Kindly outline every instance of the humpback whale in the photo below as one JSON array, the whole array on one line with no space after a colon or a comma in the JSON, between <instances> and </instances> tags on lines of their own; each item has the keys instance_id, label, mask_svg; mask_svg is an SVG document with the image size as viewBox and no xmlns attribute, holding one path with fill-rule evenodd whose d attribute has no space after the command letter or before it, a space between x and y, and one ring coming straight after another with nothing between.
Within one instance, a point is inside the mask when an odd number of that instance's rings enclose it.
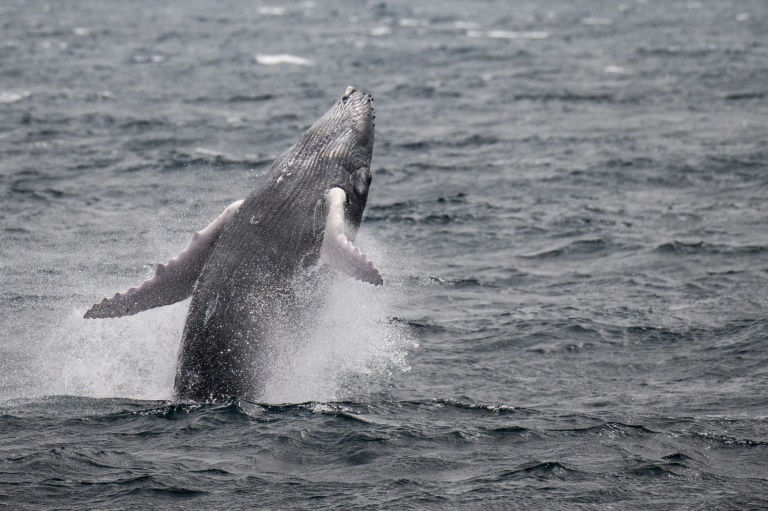
<instances>
[{"instance_id":1,"label":"humpback whale","mask_svg":"<svg viewBox=\"0 0 768 511\"><path fill-rule=\"evenodd\" d=\"M313 270L323 263L352 277L374 285L383 284L381 273L352 242L360 225L372 177L370 169L374 137L373 97L350 86L328 111L308 129L296 143L276 159L246 198L230 205L208 226L194 234L189 245L175 257L157 266L154 276L138 286L96 303L85 313L84 318L115 318L174 303L192 297L185 323L176 370L175 391L177 399L210 402L222 401L236 396L256 400L263 390L263 356L267 340L279 322L288 321L299 306L295 282L306 278L311 282Z\"/></svg>"}]
</instances>

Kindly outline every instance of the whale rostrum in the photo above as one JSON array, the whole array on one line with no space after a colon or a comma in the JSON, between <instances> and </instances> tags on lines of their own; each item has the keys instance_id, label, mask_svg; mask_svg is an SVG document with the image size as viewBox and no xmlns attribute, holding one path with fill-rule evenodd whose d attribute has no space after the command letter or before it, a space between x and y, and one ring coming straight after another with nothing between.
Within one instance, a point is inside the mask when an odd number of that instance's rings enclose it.
<instances>
[{"instance_id":1,"label":"whale rostrum","mask_svg":"<svg viewBox=\"0 0 768 511\"><path fill-rule=\"evenodd\" d=\"M350 86L333 106L303 134L299 141L277 158L268 171L255 182L253 190L247 198L233 203L207 227L194 234L189 245L175 257L157 266L154 276L139 285L98 302L85 313L84 318L112 318L125 316L192 298L186 319L175 379L176 397L181 400L218 401L237 396L252 399L260 398L265 372L260 354L271 331L298 305L292 284L320 262L359 280L376 285L384 283L381 274L352 241L360 225L371 181L370 167L374 134L372 97Z\"/></svg>"}]
</instances>

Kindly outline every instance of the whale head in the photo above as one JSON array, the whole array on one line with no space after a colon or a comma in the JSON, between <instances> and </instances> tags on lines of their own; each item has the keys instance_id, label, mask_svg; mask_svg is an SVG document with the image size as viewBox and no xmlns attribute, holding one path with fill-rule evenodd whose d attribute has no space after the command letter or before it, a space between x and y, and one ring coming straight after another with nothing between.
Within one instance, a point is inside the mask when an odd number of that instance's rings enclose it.
<instances>
[{"instance_id":1,"label":"whale head","mask_svg":"<svg viewBox=\"0 0 768 511\"><path fill-rule=\"evenodd\" d=\"M308 129L294 146L280 156L272 166L281 174L303 176L302 183L303 188L311 183L311 187L320 192L336 187L342 188L347 196L346 210L348 215L348 223L353 231L359 226L366 203L371 179L370 167L374 142L374 124L375 114L372 104L373 98L369 95L349 86L331 108Z\"/></svg>"},{"instance_id":2,"label":"whale head","mask_svg":"<svg viewBox=\"0 0 768 511\"><path fill-rule=\"evenodd\" d=\"M348 86L344 93L331 110L339 119L340 124L345 128L347 136L340 137L348 144L364 149L367 153L369 164L373 148L375 112L372 103L373 99L371 95L360 92L352 86Z\"/></svg>"},{"instance_id":3,"label":"whale head","mask_svg":"<svg viewBox=\"0 0 768 511\"><path fill-rule=\"evenodd\" d=\"M373 98L349 85L342 95L327 112L310 127L296 146L300 151L309 154L316 153L324 168L343 168L348 173L352 173L363 167L369 168L373 150L375 113L372 104Z\"/></svg>"}]
</instances>

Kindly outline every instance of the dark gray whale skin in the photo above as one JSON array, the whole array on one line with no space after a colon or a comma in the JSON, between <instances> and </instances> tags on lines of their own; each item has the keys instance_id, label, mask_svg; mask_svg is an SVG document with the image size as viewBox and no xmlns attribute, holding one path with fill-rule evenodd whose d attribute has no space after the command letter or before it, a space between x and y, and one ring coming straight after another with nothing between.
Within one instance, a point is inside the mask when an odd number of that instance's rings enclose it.
<instances>
[{"instance_id":1,"label":"dark gray whale skin","mask_svg":"<svg viewBox=\"0 0 768 511\"><path fill-rule=\"evenodd\" d=\"M350 86L341 98L290 148L275 161L234 215L224 226L195 285L182 339L175 381L175 391L177 399L205 402L222 401L235 396L257 400L262 392L264 369L260 363L265 348L264 340L276 323L291 320L291 309L297 305L292 282L318 262L327 212L324 206L324 195L330 188L339 187L346 193L345 218L352 234L359 227L371 182L370 168L374 134L372 98Z\"/></svg>"}]
</instances>

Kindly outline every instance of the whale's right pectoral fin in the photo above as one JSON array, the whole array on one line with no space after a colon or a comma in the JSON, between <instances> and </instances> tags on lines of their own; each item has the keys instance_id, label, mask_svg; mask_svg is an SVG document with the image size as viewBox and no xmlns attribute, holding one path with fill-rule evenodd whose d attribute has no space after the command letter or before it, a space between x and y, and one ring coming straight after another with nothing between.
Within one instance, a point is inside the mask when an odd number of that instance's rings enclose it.
<instances>
[{"instance_id":1,"label":"whale's right pectoral fin","mask_svg":"<svg viewBox=\"0 0 768 511\"><path fill-rule=\"evenodd\" d=\"M243 201L241 200L229 205L223 213L204 229L194 234L189 245L175 257L163 264L158 265L154 276L137 287L133 287L123 293L117 293L111 298L106 298L93 306L85 313L84 318L107 318L131 315L153 308L171 304L188 298L192 293L196 282L217 240L226 221L232 217Z\"/></svg>"},{"instance_id":2,"label":"whale's right pectoral fin","mask_svg":"<svg viewBox=\"0 0 768 511\"><path fill-rule=\"evenodd\" d=\"M325 197L328 210L326 223L320 257L323 262L357 279L376 285L381 285L383 281L381 274L362 252L351 243L344 233L344 207L346 200L346 193L340 188L332 188Z\"/></svg>"}]
</instances>

